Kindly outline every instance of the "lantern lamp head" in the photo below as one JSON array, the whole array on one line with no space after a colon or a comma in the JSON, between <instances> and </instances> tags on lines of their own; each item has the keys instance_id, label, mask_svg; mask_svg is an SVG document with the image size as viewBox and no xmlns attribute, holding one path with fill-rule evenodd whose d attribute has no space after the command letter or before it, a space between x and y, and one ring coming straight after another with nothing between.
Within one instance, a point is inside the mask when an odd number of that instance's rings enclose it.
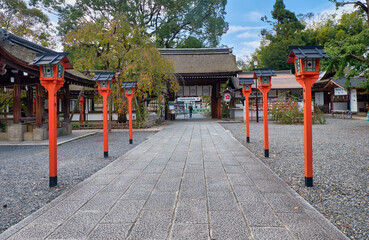
<instances>
[{"instance_id":1,"label":"lantern lamp head","mask_svg":"<svg viewBox=\"0 0 369 240\"><path fill-rule=\"evenodd\" d=\"M257 77L259 86L271 86L271 77L276 75L273 69L263 68L261 69L254 69L254 75Z\"/></svg>"},{"instance_id":2,"label":"lantern lamp head","mask_svg":"<svg viewBox=\"0 0 369 240\"><path fill-rule=\"evenodd\" d=\"M64 75L65 69L73 69L67 57L67 53L65 52L61 52L63 53L50 53L36 54L36 58L29 65L39 66L40 70L40 79L64 79Z\"/></svg>"},{"instance_id":3,"label":"lantern lamp head","mask_svg":"<svg viewBox=\"0 0 369 240\"><path fill-rule=\"evenodd\" d=\"M290 46L291 51L288 58L287 63L288 64L294 64L295 68L296 76L299 76L305 74L319 74L319 67L320 59L326 59L330 57L325 53L326 52L322 49L325 47L321 46Z\"/></svg>"},{"instance_id":4,"label":"lantern lamp head","mask_svg":"<svg viewBox=\"0 0 369 240\"><path fill-rule=\"evenodd\" d=\"M255 83L253 78L239 78L239 82L241 86L242 85L243 86L243 90L247 90L251 91L251 87L253 83L254 84Z\"/></svg>"},{"instance_id":5,"label":"lantern lamp head","mask_svg":"<svg viewBox=\"0 0 369 240\"><path fill-rule=\"evenodd\" d=\"M97 81L99 89L111 89L112 87L112 83L115 82L115 72L96 72L94 77L93 81Z\"/></svg>"},{"instance_id":6,"label":"lantern lamp head","mask_svg":"<svg viewBox=\"0 0 369 240\"><path fill-rule=\"evenodd\" d=\"M122 87L120 88L125 89L126 93L133 93L135 88L137 87L137 81L132 81L128 82L123 82Z\"/></svg>"}]
</instances>

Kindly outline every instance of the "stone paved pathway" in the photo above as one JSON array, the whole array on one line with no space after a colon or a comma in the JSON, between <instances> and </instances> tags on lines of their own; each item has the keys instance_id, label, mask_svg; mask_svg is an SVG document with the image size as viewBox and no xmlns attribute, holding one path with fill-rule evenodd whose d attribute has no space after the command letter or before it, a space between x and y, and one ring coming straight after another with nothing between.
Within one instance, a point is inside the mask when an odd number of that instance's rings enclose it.
<instances>
[{"instance_id":1,"label":"stone paved pathway","mask_svg":"<svg viewBox=\"0 0 369 240\"><path fill-rule=\"evenodd\" d=\"M71 190L0 235L0 239L244 239L346 239L346 237L292 190L216 122L182 122L172 124Z\"/></svg>"}]
</instances>

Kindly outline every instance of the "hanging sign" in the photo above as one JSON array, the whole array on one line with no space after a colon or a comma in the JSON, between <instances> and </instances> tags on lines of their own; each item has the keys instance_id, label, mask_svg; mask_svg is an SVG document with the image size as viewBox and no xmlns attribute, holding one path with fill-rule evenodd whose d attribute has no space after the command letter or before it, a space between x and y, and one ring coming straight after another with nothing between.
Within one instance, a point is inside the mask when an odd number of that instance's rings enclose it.
<instances>
[{"instance_id":1,"label":"hanging sign","mask_svg":"<svg viewBox=\"0 0 369 240\"><path fill-rule=\"evenodd\" d=\"M340 96L347 95L347 91L341 88L334 88L334 95L336 96Z\"/></svg>"},{"instance_id":2,"label":"hanging sign","mask_svg":"<svg viewBox=\"0 0 369 240\"><path fill-rule=\"evenodd\" d=\"M177 102L194 102L201 101L201 98L199 97L178 97L177 100Z\"/></svg>"},{"instance_id":3,"label":"hanging sign","mask_svg":"<svg viewBox=\"0 0 369 240\"><path fill-rule=\"evenodd\" d=\"M224 96L224 101L226 102L230 102L231 98L231 94L229 93L225 93Z\"/></svg>"}]
</instances>

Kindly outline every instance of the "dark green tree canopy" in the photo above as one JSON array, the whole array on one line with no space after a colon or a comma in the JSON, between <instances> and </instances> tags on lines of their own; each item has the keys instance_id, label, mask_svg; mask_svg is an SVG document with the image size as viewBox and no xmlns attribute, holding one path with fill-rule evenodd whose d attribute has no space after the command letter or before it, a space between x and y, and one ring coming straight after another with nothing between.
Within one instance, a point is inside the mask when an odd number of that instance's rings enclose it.
<instances>
[{"instance_id":1,"label":"dark green tree canopy","mask_svg":"<svg viewBox=\"0 0 369 240\"><path fill-rule=\"evenodd\" d=\"M59 30L61 34L65 34L72 29L78 27L81 19L90 19L94 20L103 17L108 19L118 14L124 15L131 25L144 28L146 32L156 40L158 46L163 47L175 47L179 42L183 42L190 36L194 37L202 41L204 46L214 47L218 45L220 38L228 29L228 25L224 17L227 0L182 0L178 1L170 0L77 0L75 5L62 4L64 0L32 0L32 4L43 4L51 10L59 12Z\"/></svg>"}]
</instances>

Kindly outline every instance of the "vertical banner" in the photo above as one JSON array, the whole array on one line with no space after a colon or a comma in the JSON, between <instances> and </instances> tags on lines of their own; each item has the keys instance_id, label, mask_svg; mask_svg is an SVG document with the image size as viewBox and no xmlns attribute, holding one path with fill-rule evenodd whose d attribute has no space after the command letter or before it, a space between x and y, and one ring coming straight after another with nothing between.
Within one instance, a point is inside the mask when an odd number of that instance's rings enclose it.
<instances>
[{"instance_id":1,"label":"vertical banner","mask_svg":"<svg viewBox=\"0 0 369 240\"><path fill-rule=\"evenodd\" d=\"M350 108L351 112L355 112L356 114L357 110L357 90L355 89L351 89L350 92Z\"/></svg>"}]
</instances>

